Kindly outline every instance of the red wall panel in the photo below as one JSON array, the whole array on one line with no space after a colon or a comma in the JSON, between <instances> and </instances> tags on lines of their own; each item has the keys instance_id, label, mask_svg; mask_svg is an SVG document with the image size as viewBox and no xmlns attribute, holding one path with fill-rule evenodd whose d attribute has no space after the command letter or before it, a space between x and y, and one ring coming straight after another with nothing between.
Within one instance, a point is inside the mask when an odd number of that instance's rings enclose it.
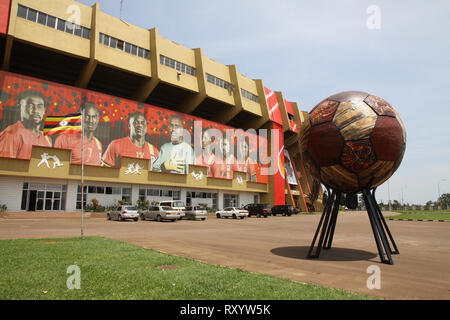
<instances>
[{"instance_id":1,"label":"red wall panel","mask_svg":"<svg viewBox=\"0 0 450 320\"><path fill-rule=\"evenodd\" d=\"M278 123L273 123L273 129L278 130L279 134L279 139L278 162L278 168L274 176L274 199L275 205L284 205L286 200L285 199L285 170L284 147L284 137L281 125L277 124Z\"/></svg>"},{"instance_id":2,"label":"red wall panel","mask_svg":"<svg viewBox=\"0 0 450 320\"><path fill-rule=\"evenodd\" d=\"M8 30L9 20L11 1L12 0L0 0L0 33L3 34L7 34Z\"/></svg>"},{"instance_id":3,"label":"red wall panel","mask_svg":"<svg viewBox=\"0 0 450 320\"><path fill-rule=\"evenodd\" d=\"M271 90L267 88L265 88L265 92L266 98L268 104L270 119L274 122L278 124L282 125L282 121L281 114L279 106L279 103L276 94Z\"/></svg>"}]
</instances>

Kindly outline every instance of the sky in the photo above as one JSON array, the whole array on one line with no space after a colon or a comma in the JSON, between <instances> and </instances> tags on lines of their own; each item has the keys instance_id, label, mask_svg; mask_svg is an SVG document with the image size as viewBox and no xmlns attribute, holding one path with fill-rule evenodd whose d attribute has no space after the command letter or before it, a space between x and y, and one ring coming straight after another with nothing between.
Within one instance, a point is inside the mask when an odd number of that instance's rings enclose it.
<instances>
[{"instance_id":1,"label":"sky","mask_svg":"<svg viewBox=\"0 0 450 320\"><path fill-rule=\"evenodd\" d=\"M450 0L421 1L331 0L306 1L300 0L226 0L123 0L122 19L130 23L146 29L157 27L160 35L189 48L202 48L205 55L225 65L236 65L239 72L253 79L262 79L265 86L274 91L281 91L286 99L298 103L300 109L308 112L323 99L343 91L357 90L372 93L388 101L399 113L406 127L407 137L406 151L401 166L389 180L377 189L377 200L387 203L388 199L406 203L423 204L429 200L436 201L439 194L450 192ZM121 0L77 0L90 6L99 1L101 11L117 17L121 15Z\"/></svg>"}]
</instances>

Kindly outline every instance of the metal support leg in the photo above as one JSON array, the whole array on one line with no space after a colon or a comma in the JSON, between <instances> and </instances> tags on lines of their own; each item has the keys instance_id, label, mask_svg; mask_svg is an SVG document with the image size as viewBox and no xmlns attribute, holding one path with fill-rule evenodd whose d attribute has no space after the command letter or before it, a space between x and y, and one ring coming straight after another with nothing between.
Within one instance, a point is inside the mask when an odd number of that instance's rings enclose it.
<instances>
[{"instance_id":1,"label":"metal support leg","mask_svg":"<svg viewBox=\"0 0 450 320\"><path fill-rule=\"evenodd\" d=\"M391 248L391 253L394 254L399 254L399 251L392 235L384 217L380 208L377 203L375 196L376 188L372 190L372 195L378 214L379 217L388 236L389 236L390 242L391 242L394 249L393 251Z\"/></svg>"},{"instance_id":2,"label":"metal support leg","mask_svg":"<svg viewBox=\"0 0 450 320\"><path fill-rule=\"evenodd\" d=\"M338 215L341 197L341 192L337 190L336 195L336 199L335 199L332 213L330 223L329 223L325 239L325 245L324 249L328 250L331 249L334 234Z\"/></svg>"},{"instance_id":3,"label":"metal support leg","mask_svg":"<svg viewBox=\"0 0 450 320\"><path fill-rule=\"evenodd\" d=\"M326 248L330 249L332 240L335 227L337 213L339 208L340 197L340 193L333 190L327 202L323 211L322 215L307 256L309 258L318 258L323 247L324 241L327 245ZM312 255L319 232L320 234L319 240L315 254ZM331 191L327 188L329 195Z\"/></svg>"},{"instance_id":4,"label":"metal support leg","mask_svg":"<svg viewBox=\"0 0 450 320\"><path fill-rule=\"evenodd\" d=\"M362 191L364 199L368 213L372 229L375 239L380 257L383 263L394 264L391 255L391 250L388 244L387 238L383 228L382 228L379 215L375 204L374 203L374 199L372 195L368 189L364 189ZM386 254L387 260L385 257Z\"/></svg>"}]
</instances>

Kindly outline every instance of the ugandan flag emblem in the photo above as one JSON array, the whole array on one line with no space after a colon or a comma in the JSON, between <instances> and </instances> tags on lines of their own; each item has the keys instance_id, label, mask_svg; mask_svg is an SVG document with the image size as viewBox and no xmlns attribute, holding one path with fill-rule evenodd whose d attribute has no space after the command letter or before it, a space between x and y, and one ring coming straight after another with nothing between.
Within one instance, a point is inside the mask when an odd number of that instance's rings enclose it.
<instances>
[{"instance_id":1,"label":"ugandan flag emblem","mask_svg":"<svg viewBox=\"0 0 450 320\"><path fill-rule=\"evenodd\" d=\"M82 129L82 114L69 114L71 115L59 116L49 116L45 119L44 130L44 135L54 135L66 133L81 133Z\"/></svg>"}]
</instances>

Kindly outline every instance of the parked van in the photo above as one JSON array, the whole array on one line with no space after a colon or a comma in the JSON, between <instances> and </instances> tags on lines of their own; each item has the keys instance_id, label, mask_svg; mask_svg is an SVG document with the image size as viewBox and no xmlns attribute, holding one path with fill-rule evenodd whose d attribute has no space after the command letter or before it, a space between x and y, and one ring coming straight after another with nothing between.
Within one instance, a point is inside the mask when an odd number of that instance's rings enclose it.
<instances>
[{"instance_id":1,"label":"parked van","mask_svg":"<svg viewBox=\"0 0 450 320\"><path fill-rule=\"evenodd\" d=\"M180 217L179 220L183 220L182 219L185 215L185 205L183 201L177 200L168 200L166 201L161 201L159 202L159 206L163 206L170 207L174 210L178 211L180 213Z\"/></svg>"}]
</instances>

